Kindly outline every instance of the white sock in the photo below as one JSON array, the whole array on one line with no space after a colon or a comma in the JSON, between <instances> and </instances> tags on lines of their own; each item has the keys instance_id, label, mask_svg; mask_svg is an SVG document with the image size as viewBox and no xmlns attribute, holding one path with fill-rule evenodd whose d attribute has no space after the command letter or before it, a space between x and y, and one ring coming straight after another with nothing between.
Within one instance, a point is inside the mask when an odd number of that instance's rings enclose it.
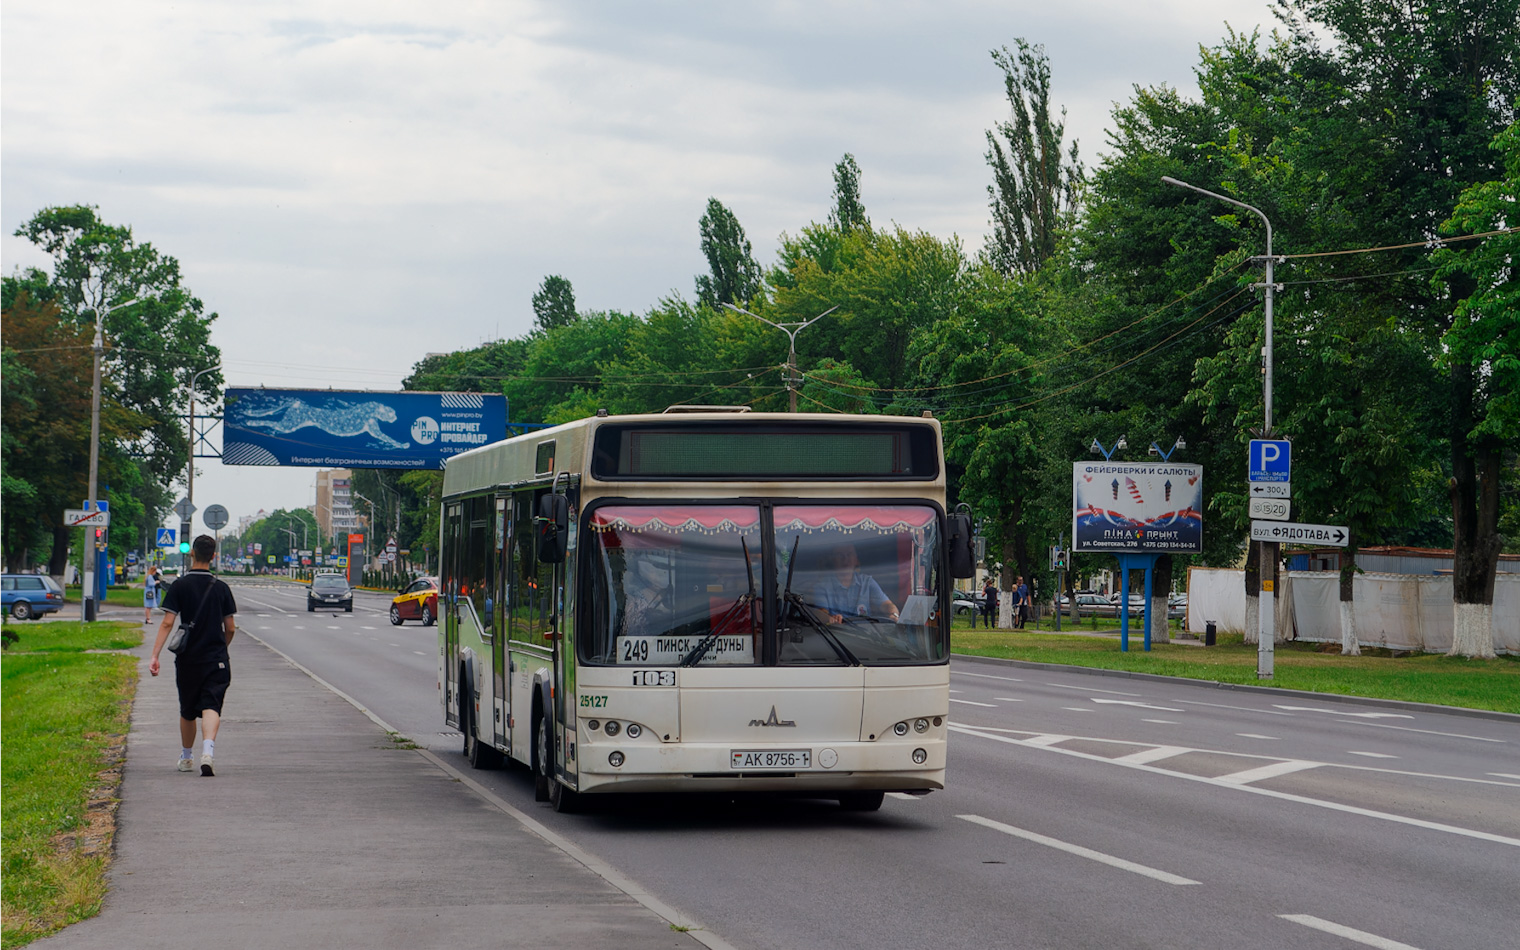
<instances>
[{"instance_id":1,"label":"white sock","mask_svg":"<svg viewBox=\"0 0 1520 950\"><path fill-rule=\"evenodd\" d=\"M207 739L203 741L203 754L207 756L214 756L214 740Z\"/></svg>"},{"instance_id":2,"label":"white sock","mask_svg":"<svg viewBox=\"0 0 1520 950\"><path fill-rule=\"evenodd\" d=\"M193 758L193 747L183 747L180 758L186 760Z\"/></svg>"}]
</instances>

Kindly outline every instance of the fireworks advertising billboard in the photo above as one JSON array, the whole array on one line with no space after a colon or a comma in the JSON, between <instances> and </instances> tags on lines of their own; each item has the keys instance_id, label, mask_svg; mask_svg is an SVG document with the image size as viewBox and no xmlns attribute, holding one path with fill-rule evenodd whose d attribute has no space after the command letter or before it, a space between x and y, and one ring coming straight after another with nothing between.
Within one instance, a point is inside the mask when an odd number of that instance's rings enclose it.
<instances>
[{"instance_id":1,"label":"fireworks advertising billboard","mask_svg":"<svg viewBox=\"0 0 1520 950\"><path fill-rule=\"evenodd\" d=\"M1199 553L1202 549L1202 466L1196 464L1097 462L1074 462L1073 497L1073 551L1091 553Z\"/></svg>"},{"instance_id":2,"label":"fireworks advertising billboard","mask_svg":"<svg viewBox=\"0 0 1520 950\"><path fill-rule=\"evenodd\" d=\"M441 469L446 458L506 438L506 404L504 396L473 393L334 391L329 390L261 389L226 389L224 403L222 460L225 464L362 468Z\"/></svg>"}]
</instances>

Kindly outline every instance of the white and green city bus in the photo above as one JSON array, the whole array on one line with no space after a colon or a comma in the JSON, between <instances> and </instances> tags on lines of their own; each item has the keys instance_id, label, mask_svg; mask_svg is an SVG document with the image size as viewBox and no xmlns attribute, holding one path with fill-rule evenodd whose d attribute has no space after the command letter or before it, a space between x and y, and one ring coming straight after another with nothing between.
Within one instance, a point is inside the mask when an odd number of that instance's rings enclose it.
<instances>
[{"instance_id":1,"label":"white and green city bus","mask_svg":"<svg viewBox=\"0 0 1520 950\"><path fill-rule=\"evenodd\" d=\"M444 469L438 680L446 721L460 730L472 766L490 768L509 756L534 770L539 798L567 811L591 793L696 791L786 791L838 799L846 809L875 810L888 790L922 794L945 784L951 577L970 574L970 518L945 512L945 477L939 424L931 418L765 414L719 409L588 418L453 456Z\"/></svg>"}]
</instances>

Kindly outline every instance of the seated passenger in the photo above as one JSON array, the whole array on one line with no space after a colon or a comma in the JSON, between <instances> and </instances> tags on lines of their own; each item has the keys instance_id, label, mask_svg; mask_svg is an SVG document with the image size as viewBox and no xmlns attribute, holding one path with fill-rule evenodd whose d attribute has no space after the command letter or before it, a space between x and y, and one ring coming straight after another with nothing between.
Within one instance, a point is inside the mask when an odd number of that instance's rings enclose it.
<instances>
[{"instance_id":1,"label":"seated passenger","mask_svg":"<svg viewBox=\"0 0 1520 950\"><path fill-rule=\"evenodd\" d=\"M825 612L830 623L841 623L846 616L888 618L894 622L898 620L899 612L873 577L858 572L859 560L854 545L842 542L831 549L827 558L828 572L814 588L810 605Z\"/></svg>"}]
</instances>

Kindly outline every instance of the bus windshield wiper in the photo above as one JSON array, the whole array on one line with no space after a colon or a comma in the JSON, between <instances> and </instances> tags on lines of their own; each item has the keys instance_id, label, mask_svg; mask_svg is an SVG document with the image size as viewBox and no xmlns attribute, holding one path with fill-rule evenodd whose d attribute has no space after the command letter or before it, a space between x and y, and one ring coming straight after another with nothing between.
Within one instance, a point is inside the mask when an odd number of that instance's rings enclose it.
<instances>
[{"instance_id":1,"label":"bus windshield wiper","mask_svg":"<svg viewBox=\"0 0 1520 950\"><path fill-rule=\"evenodd\" d=\"M692 666L701 661L718 637L728 630L740 616L747 612L756 599L753 570L745 539L741 536L741 545L744 555L748 577L748 592L740 596L714 624L710 632L677 664L683 667Z\"/></svg>"},{"instance_id":2,"label":"bus windshield wiper","mask_svg":"<svg viewBox=\"0 0 1520 950\"><path fill-rule=\"evenodd\" d=\"M831 647L842 662L852 666L859 666L860 662L837 637L832 631L814 617L802 597L790 591L796 559L796 552L801 537L797 535L788 563L787 581L782 596L783 604L795 607L805 621L817 631Z\"/></svg>"}]
</instances>

